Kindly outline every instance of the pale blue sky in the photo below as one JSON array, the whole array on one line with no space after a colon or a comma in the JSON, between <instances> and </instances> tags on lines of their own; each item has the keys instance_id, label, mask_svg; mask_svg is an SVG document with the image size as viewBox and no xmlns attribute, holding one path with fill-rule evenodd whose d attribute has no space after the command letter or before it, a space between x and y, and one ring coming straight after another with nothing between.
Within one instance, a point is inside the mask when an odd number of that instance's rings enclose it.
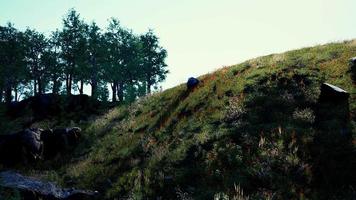
<instances>
[{"instance_id":1,"label":"pale blue sky","mask_svg":"<svg viewBox=\"0 0 356 200\"><path fill-rule=\"evenodd\" d=\"M0 0L0 24L3 25L10 20L21 30L28 26L34 28L42 32L47 33L61 27L61 19L70 8L75 8L87 22L94 20L102 27L106 27L108 18L113 17L118 18L124 26L132 29L136 33L143 33L151 27L160 38L162 44L168 51L167 63L169 67L170 73L163 84L163 88L168 88L186 81L188 77L201 75L215 70L222 66L236 64L247 59L268 54L281 52L297 48L330 42L356 38L356 0L204 0L78 0Z\"/></svg>"}]
</instances>

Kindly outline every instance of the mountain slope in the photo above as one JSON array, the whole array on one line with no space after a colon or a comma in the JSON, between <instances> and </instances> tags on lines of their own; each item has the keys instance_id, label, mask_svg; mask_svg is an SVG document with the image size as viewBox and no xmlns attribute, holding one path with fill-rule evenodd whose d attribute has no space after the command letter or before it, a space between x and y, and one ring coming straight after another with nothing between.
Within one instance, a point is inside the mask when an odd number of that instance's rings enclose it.
<instances>
[{"instance_id":1,"label":"mountain slope","mask_svg":"<svg viewBox=\"0 0 356 200\"><path fill-rule=\"evenodd\" d=\"M55 177L47 177L66 185L97 190L106 198L128 198L141 199L161 197L165 199L210 199L214 197L220 199L237 197L255 199L316 199L329 197L340 198L351 198L355 193L355 162L352 158L355 154L355 122L356 106L355 99L356 89L351 78L349 59L356 56L356 40L339 43L335 43L270 55L254 59L199 77L200 84L192 90L187 90L185 84L141 99L129 106L117 107L84 127L84 141L77 149L73 157L62 166L56 168ZM352 135L352 139L348 141L349 146L336 143L328 147L329 151L319 151L326 146L316 138L329 133L330 129L316 124L316 112L320 86L324 82L331 83L350 92L350 121L347 126ZM324 166L325 160L334 165ZM335 152L332 157L330 152Z\"/></svg>"}]
</instances>

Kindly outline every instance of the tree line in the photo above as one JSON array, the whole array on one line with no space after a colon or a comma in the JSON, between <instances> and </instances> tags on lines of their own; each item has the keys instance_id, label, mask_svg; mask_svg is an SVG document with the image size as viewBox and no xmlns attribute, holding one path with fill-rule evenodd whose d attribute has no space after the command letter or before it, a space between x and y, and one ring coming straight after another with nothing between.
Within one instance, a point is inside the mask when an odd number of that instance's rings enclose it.
<instances>
[{"instance_id":1,"label":"tree line","mask_svg":"<svg viewBox=\"0 0 356 200\"><path fill-rule=\"evenodd\" d=\"M0 100L7 103L34 95L39 95L48 92L55 94L62 94L71 95L74 90L83 95L85 85L90 85L92 97L105 101L109 99L109 87L112 101L129 102L140 96L150 93L152 88L157 88L157 85L165 79L168 72L165 62L167 51L160 46L158 38L152 30L140 35L135 34L129 29L123 27L117 19L111 18L108 26L104 31L94 22L88 24L81 18L79 13L72 8L63 19L63 25L61 29L54 30L49 37L29 27L24 31L19 31L10 22L5 26L0 26Z\"/></svg>"}]
</instances>

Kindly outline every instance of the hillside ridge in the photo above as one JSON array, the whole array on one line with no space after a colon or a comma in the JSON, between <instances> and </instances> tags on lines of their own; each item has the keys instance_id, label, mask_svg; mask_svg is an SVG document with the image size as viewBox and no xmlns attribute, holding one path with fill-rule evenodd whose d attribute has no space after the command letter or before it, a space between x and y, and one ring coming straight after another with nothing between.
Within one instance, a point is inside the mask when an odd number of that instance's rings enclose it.
<instances>
[{"instance_id":1,"label":"hillside ridge","mask_svg":"<svg viewBox=\"0 0 356 200\"><path fill-rule=\"evenodd\" d=\"M315 46L256 58L198 77L201 83L195 88L188 91L185 84L140 98L132 104L115 107L105 114L83 123L73 124L83 129L83 139L72 155L67 155L30 169L30 174L37 176L39 172L45 171L49 174L43 178L54 181L64 186L98 190L102 198L111 199L119 198L130 199L190 199L322 199L328 197L336 199L351 199L355 193L356 183L355 164L355 144L356 88L352 78L356 72L351 66L350 59L356 56L356 40ZM349 92L347 120L340 120L345 108L340 103L320 104L320 88L325 81ZM343 129L351 138L345 139L339 136L336 130ZM332 113L334 118L320 119L320 113ZM47 120L33 125L40 127L46 125ZM66 125L70 122L59 122Z\"/></svg>"}]
</instances>

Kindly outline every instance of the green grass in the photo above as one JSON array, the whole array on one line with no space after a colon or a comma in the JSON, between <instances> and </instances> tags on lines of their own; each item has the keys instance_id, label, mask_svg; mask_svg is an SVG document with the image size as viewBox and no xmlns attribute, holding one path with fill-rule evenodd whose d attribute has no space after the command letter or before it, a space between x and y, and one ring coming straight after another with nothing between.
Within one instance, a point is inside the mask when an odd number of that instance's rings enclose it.
<instances>
[{"instance_id":1,"label":"green grass","mask_svg":"<svg viewBox=\"0 0 356 200\"><path fill-rule=\"evenodd\" d=\"M64 178L58 181L64 185L97 190L106 198L130 197L138 199L161 197L165 199L173 199L182 194L197 199L210 199L217 195L234 197L236 184L251 199L268 199L273 197L277 199L316 199L331 195L335 198L347 198L356 188L353 184L338 187L334 185L317 186L314 180L313 168L316 164L312 146L315 136L321 131L313 125L315 104L318 98L320 83L327 82L336 85L350 92L350 110L352 130L355 130L356 103L355 99L356 89L352 81L348 63L350 58L356 56L356 42L353 40L290 51L282 54L274 54L249 60L237 65L223 68L213 73L199 77L201 83L192 91L187 91L184 84L171 89L142 98L131 105L118 107L92 121L80 125L84 130L84 139L73 155L69 155L54 169L58 175L51 175L55 179ZM54 165L50 162L39 169L52 171ZM70 185L66 180L73 180ZM355 131L353 137L355 142Z\"/></svg>"}]
</instances>

